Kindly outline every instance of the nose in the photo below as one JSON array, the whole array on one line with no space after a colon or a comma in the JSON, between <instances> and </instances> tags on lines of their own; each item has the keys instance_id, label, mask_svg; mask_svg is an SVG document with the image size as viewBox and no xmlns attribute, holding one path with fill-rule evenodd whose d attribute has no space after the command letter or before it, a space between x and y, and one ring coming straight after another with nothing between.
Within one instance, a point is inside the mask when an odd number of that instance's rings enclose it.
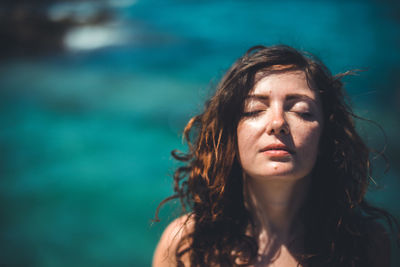
<instances>
[{"instance_id":1,"label":"nose","mask_svg":"<svg viewBox=\"0 0 400 267\"><path fill-rule=\"evenodd\" d=\"M282 111L275 111L273 115L272 113L272 118L270 122L267 125L266 130L269 135L277 135L282 134L280 135L285 135L289 134L289 126L286 121L284 117L284 115Z\"/></svg>"}]
</instances>

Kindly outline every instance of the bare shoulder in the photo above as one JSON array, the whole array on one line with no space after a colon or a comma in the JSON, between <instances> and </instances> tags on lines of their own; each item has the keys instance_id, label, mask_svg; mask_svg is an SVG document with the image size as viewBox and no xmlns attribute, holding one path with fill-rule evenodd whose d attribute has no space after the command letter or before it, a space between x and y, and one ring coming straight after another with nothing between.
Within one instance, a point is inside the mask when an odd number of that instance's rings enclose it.
<instances>
[{"instance_id":1,"label":"bare shoulder","mask_svg":"<svg viewBox=\"0 0 400 267\"><path fill-rule=\"evenodd\" d=\"M189 245L189 241L186 241L186 243L179 244L183 237L188 234L190 234L194 226L194 222L193 218L189 215L185 215L176 219L167 226L162 235L154 253L153 260L153 267L168 267L177 266L175 255L176 249L180 244L184 250Z\"/></svg>"},{"instance_id":2,"label":"bare shoulder","mask_svg":"<svg viewBox=\"0 0 400 267\"><path fill-rule=\"evenodd\" d=\"M386 230L380 223L376 222L370 222L368 225L368 230L371 241L371 246L370 246L368 255L372 266L381 267L390 267L390 257L391 243L390 239L389 234Z\"/></svg>"}]
</instances>

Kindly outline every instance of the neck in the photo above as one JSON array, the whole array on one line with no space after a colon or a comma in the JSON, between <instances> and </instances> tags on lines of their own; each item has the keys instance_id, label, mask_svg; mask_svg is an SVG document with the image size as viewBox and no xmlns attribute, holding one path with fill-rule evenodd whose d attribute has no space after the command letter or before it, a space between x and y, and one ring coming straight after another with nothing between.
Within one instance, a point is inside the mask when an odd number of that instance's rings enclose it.
<instances>
[{"instance_id":1,"label":"neck","mask_svg":"<svg viewBox=\"0 0 400 267\"><path fill-rule=\"evenodd\" d=\"M266 233L269 237L273 236L283 241L289 239L293 232L298 230L301 222L293 223L295 218L304 202L308 190L310 177L305 177L295 181L286 181L279 179L263 180L253 179L249 177L245 177L244 188L245 199L247 207L252 215L258 229L262 233Z\"/></svg>"}]
</instances>

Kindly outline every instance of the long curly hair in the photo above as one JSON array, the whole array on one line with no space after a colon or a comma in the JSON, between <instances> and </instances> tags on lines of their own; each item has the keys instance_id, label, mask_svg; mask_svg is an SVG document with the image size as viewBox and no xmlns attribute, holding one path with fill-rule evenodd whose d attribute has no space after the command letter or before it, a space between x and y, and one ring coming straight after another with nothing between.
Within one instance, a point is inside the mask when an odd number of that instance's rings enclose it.
<instances>
[{"instance_id":1,"label":"long curly hair","mask_svg":"<svg viewBox=\"0 0 400 267\"><path fill-rule=\"evenodd\" d=\"M237 125L242 116L245 98L254 86L257 73L279 67L279 71L301 70L305 73L309 86L319 93L323 111L323 129L319 147L319 154L312 173L311 187L306 201L302 209L305 228L304 243L304 250L296 256L300 264L307 266L368 266L367 256L373 237L369 228L370 222L379 219L386 220L389 225L399 226L395 218L386 211L371 205L364 198L371 179L371 163L369 159L370 151L356 131L354 121L355 116L347 103L341 79L352 72L348 72L333 76L323 63L311 55L300 52L288 46L281 45L272 47L256 46L251 48L231 66L217 87L215 94L206 103L204 112L190 119L184 130L184 136L188 144L189 149L187 153L172 151L174 158L185 163L174 172L174 195L164 200L157 209L156 219L160 206L172 199L180 199L184 212L191 211L189 217L194 223L194 229L180 241L189 241L190 246L177 246L176 255L178 266L183 266L182 258L187 252L190 259L190 266L244 266L256 263L258 253L258 246L253 221L244 203L242 168L238 160L237 139Z\"/></svg>"}]
</instances>

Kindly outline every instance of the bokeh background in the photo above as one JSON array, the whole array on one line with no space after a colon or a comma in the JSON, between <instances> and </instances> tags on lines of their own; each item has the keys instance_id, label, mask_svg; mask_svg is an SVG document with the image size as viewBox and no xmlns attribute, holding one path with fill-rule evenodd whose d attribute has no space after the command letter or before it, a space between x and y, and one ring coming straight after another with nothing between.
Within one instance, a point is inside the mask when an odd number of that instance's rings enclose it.
<instances>
[{"instance_id":1,"label":"bokeh background","mask_svg":"<svg viewBox=\"0 0 400 267\"><path fill-rule=\"evenodd\" d=\"M307 1L215 0L95 0L91 1L31 0L1 0L0 8L0 265L49 267L80 266L150 266L153 250L166 224L179 214L178 203L167 204L161 211L161 223L151 224L158 202L172 194L172 172L177 163L169 156L172 149L186 149L181 140L181 131L189 118L202 110L204 100L213 92L213 87L230 64L251 46L258 44L269 45L283 43L314 53L327 64L334 74L351 69L364 69L359 75L345 79L356 113L380 123L386 132L387 142L378 127L361 121L356 126L373 149L380 150L387 144L386 154L391 163L391 169L384 175L385 163L381 157L375 160L374 178L377 182L367 195L370 201L387 209L399 218L400 128L399 110L400 98L400 6L398 1L366 0ZM393 246L394 266L400 266L398 252Z\"/></svg>"}]
</instances>

